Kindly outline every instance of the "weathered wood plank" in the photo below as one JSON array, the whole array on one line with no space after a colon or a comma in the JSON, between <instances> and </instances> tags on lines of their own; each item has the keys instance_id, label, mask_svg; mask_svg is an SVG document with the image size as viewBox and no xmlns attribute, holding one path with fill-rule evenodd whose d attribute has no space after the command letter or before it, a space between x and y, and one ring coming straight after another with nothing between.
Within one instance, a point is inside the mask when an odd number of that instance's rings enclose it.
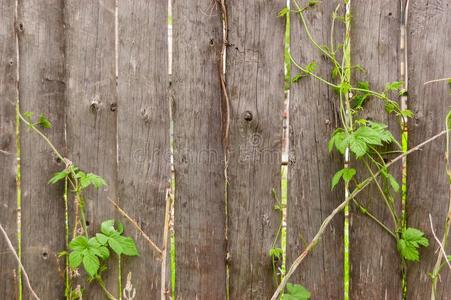
<instances>
[{"instance_id":1,"label":"weathered wood plank","mask_svg":"<svg viewBox=\"0 0 451 300\"><path fill-rule=\"evenodd\" d=\"M322 83L313 78L304 78L298 83L293 84L290 90L290 117L290 150L288 170L287 239L287 267L291 264L317 232L323 219L343 200L343 186L337 186L335 190L331 191L331 179L337 170L342 168L341 158L335 154L328 154L327 143L332 133L339 124L337 98L334 92ZM294 275L292 282L301 284L307 287L316 299L341 299L343 292L342 276L343 254L343 219L341 215L333 220L324 235L319 244ZM318 73L328 79L331 69L329 63L324 60L310 42L298 16L291 15L291 51L294 59L303 66L313 60L318 62ZM329 44L331 14L340 1L328 1L322 3L306 14L311 32L319 44ZM292 67L292 76L296 75L299 71ZM342 29L337 25L337 33ZM335 38L342 38L338 34Z\"/></svg>"},{"instance_id":2,"label":"weathered wood plank","mask_svg":"<svg viewBox=\"0 0 451 300\"><path fill-rule=\"evenodd\" d=\"M176 287L177 299L224 299L226 283L225 261L226 257L225 244L225 186L221 118L221 92L219 74L218 57L222 42L222 32L221 19L218 3L210 0L175 0L173 4L173 78L174 104L173 108L174 120L174 155L176 186L175 217L176 250L177 270Z\"/></svg>"},{"instance_id":3,"label":"weathered wood plank","mask_svg":"<svg viewBox=\"0 0 451 300\"><path fill-rule=\"evenodd\" d=\"M399 80L399 54L400 12L399 1L352 1L351 56L352 65L360 65L365 68L365 72L354 71L354 81L368 81L371 89L378 91L383 91L386 83ZM351 214L350 247L351 273L350 299L401 299L401 274L400 261L395 239L370 218L362 213L356 206L351 204L352 209ZM377 187L373 184L364 191L357 197L357 201L365 207L381 221L394 231L394 223ZM395 137L399 140L400 132L400 125L397 118L386 113L382 102L373 98L365 104L362 116L371 120L388 124ZM362 180L370 175L363 163L356 163L358 178ZM389 171L402 183L399 176L401 165L397 164ZM400 197L396 197L398 208Z\"/></svg>"},{"instance_id":4,"label":"weathered wood plank","mask_svg":"<svg viewBox=\"0 0 451 300\"><path fill-rule=\"evenodd\" d=\"M16 41L14 21L15 9L15 1L7 0L1 0L0 5L0 46L0 188L0 197L1 201L0 218L0 223L5 229L17 250L17 226L16 221L17 217L16 170L17 166L16 157L16 139L15 124L17 92L16 91L16 70L17 66L16 51ZM3 237L0 237L0 265L2 266L0 272L0 295L5 299L13 299L17 298L18 292L18 266Z\"/></svg>"},{"instance_id":5,"label":"weathered wood plank","mask_svg":"<svg viewBox=\"0 0 451 300\"><path fill-rule=\"evenodd\" d=\"M82 2L68 1L65 6L66 76L67 87L66 92L66 119L67 155L80 169L97 174L105 179L108 186L99 190L90 187L85 193L88 231L92 235L99 231L101 222L115 217L115 210L106 198L116 199L116 105L117 101L115 67L115 0L108 0L101 3L96 1ZM116 289L117 275L116 262L113 256L104 277L110 291L117 295ZM84 296L89 299L105 299L103 293L97 284L90 284L84 283L86 292Z\"/></svg>"},{"instance_id":6,"label":"weathered wood plank","mask_svg":"<svg viewBox=\"0 0 451 300\"><path fill-rule=\"evenodd\" d=\"M21 165L22 187L23 263L30 277L31 283L37 294L43 299L61 299L64 295L64 274L63 259L58 262L57 253L65 248L63 186L46 184L53 173L64 168L64 164L55 156L50 148L42 139L33 132L29 131L26 126L21 126ZM65 90L64 73L64 42L63 1L57 0L43 0L19 1L17 28L19 36L20 70L19 94L20 98L20 108L22 112L31 111L37 114L43 113L53 122L53 129L43 130L57 148L63 151L65 147L64 134L64 94ZM24 299L30 298L28 290L24 289Z\"/></svg>"},{"instance_id":7,"label":"weathered wood plank","mask_svg":"<svg viewBox=\"0 0 451 300\"><path fill-rule=\"evenodd\" d=\"M169 185L170 174L169 135L170 120L168 96L168 72L167 1L128 0L119 2L118 12L119 16L118 91L118 151L119 155L118 182L118 194L120 203L127 212L136 219L146 233L161 247L164 222L165 202L165 193ZM140 251L140 257L125 260L124 274L132 271L134 279L133 283L137 293L137 298L158 299L160 294L160 261L158 256L138 234L133 234ZM128 233L137 232L128 227Z\"/></svg>"},{"instance_id":8,"label":"weathered wood plank","mask_svg":"<svg viewBox=\"0 0 451 300\"><path fill-rule=\"evenodd\" d=\"M408 43L409 87L409 106L416 114L416 118L409 123L409 146L414 146L438 132L444 129L445 117L451 102L451 98L446 81L424 85L426 81L450 76L451 66L451 1L421 1L411 1L407 33ZM438 246L432 235L429 220L429 214L431 214L436 232L441 238L448 208L449 197L447 177L445 171L444 153L445 149L445 139L443 138L424 147L422 151L416 153L408 158L408 224L425 232L430 241L430 247L421 251L421 262L416 264L409 264L408 279L408 299L429 299L431 294L431 284L428 272L432 271L436 258L436 250ZM451 291L448 284L450 277L449 270L445 267L438 282L437 290L438 294L437 299L451 299ZM451 250L448 246L447 253Z\"/></svg>"},{"instance_id":9,"label":"weathered wood plank","mask_svg":"<svg viewBox=\"0 0 451 300\"><path fill-rule=\"evenodd\" d=\"M230 268L230 299L270 299L275 287L272 263L269 253L274 241L281 222L280 215L274 208L275 200L272 193L273 188L280 199L282 134L282 116L284 105L284 37L285 22L283 18L278 18L277 14L286 4L286 0L268 2L262 1L227 1L229 28L226 74L226 80L230 97L231 110L230 149L228 164L228 208Z\"/></svg>"}]
</instances>

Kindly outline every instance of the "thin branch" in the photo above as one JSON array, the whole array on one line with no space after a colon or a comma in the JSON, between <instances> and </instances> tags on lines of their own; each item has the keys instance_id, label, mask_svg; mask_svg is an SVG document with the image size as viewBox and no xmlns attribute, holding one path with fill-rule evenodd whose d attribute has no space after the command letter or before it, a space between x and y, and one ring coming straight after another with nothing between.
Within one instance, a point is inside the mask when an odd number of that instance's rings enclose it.
<instances>
[{"instance_id":1,"label":"thin branch","mask_svg":"<svg viewBox=\"0 0 451 300\"><path fill-rule=\"evenodd\" d=\"M166 287L166 272L167 262L166 262L168 246L168 241L170 222L171 206L172 196L170 192L170 187L166 191L166 199L165 218L164 222L163 241L162 251L161 272L161 300L165 300L167 292Z\"/></svg>"},{"instance_id":2,"label":"thin branch","mask_svg":"<svg viewBox=\"0 0 451 300\"><path fill-rule=\"evenodd\" d=\"M434 229L433 225L432 218L431 214L429 214L429 218L431 227L432 233L434 237L434 238L438 244L441 251L440 259L440 261L442 257L441 256L445 257L445 259L451 271L451 264L449 260L447 259L447 255L443 244L437 236Z\"/></svg>"},{"instance_id":3,"label":"thin branch","mask_svg":"<svg viewBox=\"0 0 451 300\"><path fill-rule=\"evenodd\" d=\"M444 81L448 81L451 80L451 77L447 77L449 78L444 78L431 80L424 83L424 85L430 84L432 83Z\"/></svg>"},{"instance_id":4,"label":"thin branch","mask_svg":"<svg viewBox=\"0 0 451 300\"><path fill-rule=\"evenodd\" d=\"M137 230L141 233L144 238L155 251L161 256L163 255L162 251L150 238L141 228L134 219L129 216L118 204L108 197L108 199L114 206L136 229Z\"/></svg>"},{"instance_id":5,"label":"thin branch","mask_svg":"<svg viewBox=\"0 0 451 300\"><path fill-rule=\"evenodd\" d=\"M319 241L322 235L327 227L331 221L349 202L352 199L358 194L367 186L373 181L373 177L369 177L360 183L352 193L337 207L333 210L331 214L327 216L321 225L318 231L312 240L307 246L304 250L294 261L274 293L271 300L276 300L285 287L289 279L293 274L307 255L311 252ZM395 158L386 165L387 168L391 166L404 157L420 149L425 145L435 140L443 135L449 131L445 130L437 134L421 143ZM379 170L375 175L375 177L379 176L382 173Z\"/></svg>"},{"instance_id":6,"label":"thin branch","mask_svg":"<svg viewBox=\"0 0 451 300\"><path fill-rule=\"evenodd\" d=\"M0 223L0 229L2 232L4 236L8 246L10 249L19 265L23 275L24 276L28 287L32 295L38 300L40 300L36 293L31 286L31 284L28 275L21 262L15 250L13 245L6 232L2 225Z\"/></svg>"}]
</instances>

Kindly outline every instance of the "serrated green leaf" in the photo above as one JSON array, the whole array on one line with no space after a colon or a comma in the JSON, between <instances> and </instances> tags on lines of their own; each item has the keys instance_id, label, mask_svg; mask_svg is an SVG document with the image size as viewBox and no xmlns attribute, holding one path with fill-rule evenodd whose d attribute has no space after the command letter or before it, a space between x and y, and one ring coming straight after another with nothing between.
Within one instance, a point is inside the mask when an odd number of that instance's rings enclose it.
<instances>
[{"instance_id":1,"label":"serrated green leaf","mask_svg":"<svg viewBox=\"0 0 451 300\"><path fill-rule=\"evenodd\" d=\"M77 251L81 251L88 248L88 239L84 236L77 236L76 238L72 240L69 244L69 248L72 250Z\"/></svg>"},{"instance_id":2,"label":"serrated green leaf","mask_svg":"<svg viewBox=\"0 0 451 300\"><path fill-rule=\"evenodd\" d=\"M281 248L275 247L276 248L271 248L269 252L270 257L277 258L281 258L283 254L283 250Z\"/></svg>"},{"instance_id":3,"label":"serrated green leaf","mask_svg":"<svg viewBox=\"0 0 451 300\"><path fill-rule=\"evenodd\" d=\"M283 293L283 299L286 300L306 300L310 299L311 295L311 294L306 288L301 285L288 283L287 286L287 293Z\"/></svg>"},{"instance_id":4,"label":"serrated green leaf","mask_svg":"<svg viewBox=\"0 0 451 300\"><path fill-rule=\"evenodd\" d=\"M63 179L67 177L69 173L67 170L65 170L58 172L54 173L53 177L48 181L48 184L54 184Z\"/></svg>"},{"instance_id":5,"label":"serrated green leaf","mask_svg":"<svg viewBox=\"0 0 451 300\"><path fill-rule=\"evenodd\" d=\"M101 223L101 232L106 235L108 236L113 232L115 231L114 224L114 220L112 219L108 220L107 220Z\"/></svg>"},{"instance_id":6,"label":"serrated green leaf","mask_svg":"<svg viewBox=\"0 0 451 300\"><path fill-rule=\"evenodd\" d=\"M344 168L342 177L343 179L346 183L350 182L351 179L355 176L356 172L357 171L353 168Z\"/></svg>"},{"instance_id":7,"label":"serrated green leaf","mask_svg":"<svg viewBox=\"0 0 451 300\"><path fill-rule=\"evenodd\" d=\"M390 184L395 192L398 192L400 188L400 186L396 179L389 173L387 173L387 177L390 183Z\"/></svg>"},{"instance_id":8,"label":"serrated green leaf","mask_svg":"<svg viewBox=\"0 0 451 300\"><path fill-rule=\"evenodd\" d=\"M69 255L69 264L72 269L75 269L82 263L83 257L82 253L78 251L72 251Z\"/></svg>"},{"instance_id":9,"label":"serrated green leaf","mask_svg":"<svg viewBox=\"0 0 451 300\"><path fill-rule=\"evenodd\" d=\"M406 260L415 261L419 261L420 256L419 251L420 246L426 247L429 246L429 240L425 237L423 232L415 228L410 227L402 232L401 239L397 242L397 247L400 253Z\"/></svg>"},{"instance_id":10,"label":"serrated green leaf","mask_svg":"<svg viewBox=\"0 0 451 300\"><path fill-rule=\"evenodd\" d=\"M108 239L109 238L105 235L101 233L97 233L96 236L96 237L98 241L101 245L105 245L107 243Z\"/></svg>"},{"instance_id":11,"label":"serrated green leaf","mask_svg":"<svg viewBox=\"0 0 451 300\"><path fill-rule=\"evenodd\" d=\"M129 256L138 256L139 254L135 243L133 239L129 237L120 236L114 239L117 241L118 241L122 249L122 254Z\"/></svg>"},{"instance_id":12,"label":"serrated green leaf","mask_svg":"<svg viewBox=\"0 0 451 300\"><path fill-rule=\"evenodd\" d=\"M98 248L100 255L100 257L105 260L109 257L110 253L107 247L103 246L101 246Z\"/></svg>"},{"instance_id":13,"label":"serrated green leaf","mask_svg":"<svg viewBox=\"0 0 451 300\"><path fill-rule=\"evenodd\" d=\"M360 158L366 154L368 149L367 144L363 140L355 138L356 137L352 136L351 137L349 144L350 149L355 155L357 159Z\"/></svg>"},{"instance_id":14,"label":"serrated green leaf","mask_svg":"<svg viewBox=\"0 0 451 300\"><path fill-rule=\"evenodd\" d=\"M402 88L403 84L403 82L401 81L396 81L386 84L385 89L387 91L393 91L400 90Z\"/></svg>"},{"instance_id":15,"label":"serrated green leaf","mask_svg":"<svg viewBox=\"0 0 451 300\"><path fill-rule=\"evenodd\" d=\"M331 185L331 189L335 189L334 188L339 182L339 181L341 178L343 174L343 169L342 169L338 171L334 174L334 175L332 179Z\"/></svg>"},{"instance_id":16,"label":"serrated green leaf","mask_svg":"<svg viewBox=\"0 0 451 300\"><path fill-rule=\"evenodd\" d=\"M99 188L103 186L106 186L106 183L104 179L97 175L92 173L88 173L80 178L80 184L82 188L85 188L89 186L89 185L93 185L97 188Z\"/></svg>"},{"instance_id":17,"label":"serrated green leaf","mask_svg":"<svg viewBox=\"0 0 451 300\"><path fill-rule=\"evenodd\" d=\"M89 253L90 254L84 255L83 260L83 266L86 272L92 277L93 277L96 275L99 268L100 264L98 257L94 255Z\"/></svg>"},{"instance_id":18,"label":"serrated green leaf","mask_svg":"<svg viewBox=\"0 0 451 300\"><path fill-rule=\"evenodd\" d=\"M33 123L32 119L34 114L35 113L31 112L27 111L28 112L25 112L22 114L25 119L30 123Z\"/></svg>"},{"instance_id":19,"label":"serrated green leaf","mask_svg":"<svg viewBox=\"0 0 451 300\"><path fill-rule=\"evenodd\" d=\"M108 244L111 248L117 255L121 255L123 253L123 249L121 243L114 238L110 238L112 237L108 238Z\"/></svg>"},{"instance_id":20,"label":"serrated green leaf","mask_svg":"<svg viewBox=\"0 0 451 300\"><path fill-rule=\"evenodd\" d=\"M43 128L50 129L48 128L52 128L52 125L50 121L42 114L38 117L38 119L37 124Z\"/></svg>"}]
</instances>

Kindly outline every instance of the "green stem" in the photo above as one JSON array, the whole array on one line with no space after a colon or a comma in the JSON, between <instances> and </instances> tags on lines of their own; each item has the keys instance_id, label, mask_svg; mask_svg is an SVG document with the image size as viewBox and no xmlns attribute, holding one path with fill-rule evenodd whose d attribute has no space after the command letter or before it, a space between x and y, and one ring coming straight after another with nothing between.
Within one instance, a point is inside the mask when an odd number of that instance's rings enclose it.
<instances>
[{"instance_id":1,"label":"green stem","mask_svg":"<svg viewBox=\"0 0 451 300\"><path fill-rule=\"evenodd\" d=\"M317 79L322 82L334 88L339 88L339 86L332 83L313 73L299 65L294 59L291 54L292 53L288 53L289 57L291 61L297 68L306 73Z\"/></svg>"},{"instance_id":2,"label":"green stem","mask_svg":"<svg viewBox=\"0 0 451 300\"><path fill-rule=\"evenodd\" d=\"M359 208L362 213L362 214L366 215L374 221L390 234L392 236L397 240L398 238L396 234L392 231L381 221L375 216L371 213L370 213L368 209L363 206L355 199L353 199L354 204Z\"/></svg>"},{"instance_id":3,"label":"green stem","mask_svg":"<svg viewBox=\"0 0 451 300\"><path fill-rule=\"evenodd\" d=\"M22 116L20 112L18 112L18 115L21 120L32 129L39 135L43 138L46 143L50 146L56 155L60 158L62 162L66 162L64 158L59 152L56 148L46 136L38 129L37 129L35 125L29 122Z\"/></svg>"},{"instance_id":4,"label":"green stem","mask_svg":"<svg viewBox=\"0 0 451 300\"><path fill-rule=\"evenodd\" d=\"M371 169L371 168L366 161L364 161L365 165L378 189L385 202L388 209L393 220L395 228L398 228L398 220L395 214L394 209L390 203L390 202L385 194L376 177L374 173Z\"/></svg>"},{"instance_id":5,"label":"green stem","mask_svg":"<svg viewBox=\"0 0 451 300\"><path fill-rule=\"evenodd\" d=\"M109 300L117 300L107 289L101 277L99 276L98 276L95 278L97 282L102 289L104 293Z\"/></svg>"},{"instance_id":6,"label":"green stem","mask_svg":"<svg viewBox=\"0 0 451 300\"><path fill-rule=\"evenodd\" d=\"M118 255L118 290L119 300L122 300L122 270L121 255Z\"/></svg>"},{"instance_id":7,"label":"green stem","mask_svg":"<svg viewBox=\"0 0 451 300\"><path fill-rule=\"evenodd\" d=\"M64 198L65 220L65 245L67 251L69 248L69 220L68 199L68 178L66 175L65 179L64 190L63 200ZM65 281L66 299L70 299L71 298L70 294L71 290L70 280L69 265L69 257L67 254L65 257Z\"/></svg>"},{"instance_id":8,"label":"green stem","mask_svg":"<svg viewBox=\"0 0 451 300\"><path fill-rule=\"evenodd\" d=\"M17 253L20 263L22 260L22 241L21 204L22 200L21 195L21 155L20 132L20 120L19 118L20 114L19 99L17 99L16 104L16 151L17 170L16 175L16 184L17 220L16 219L17 226ZM23 299L23 291L22 272L22 268L18 267L17 275L18 281L18 299L21 300Z\"/></svg>"}]
</instances>

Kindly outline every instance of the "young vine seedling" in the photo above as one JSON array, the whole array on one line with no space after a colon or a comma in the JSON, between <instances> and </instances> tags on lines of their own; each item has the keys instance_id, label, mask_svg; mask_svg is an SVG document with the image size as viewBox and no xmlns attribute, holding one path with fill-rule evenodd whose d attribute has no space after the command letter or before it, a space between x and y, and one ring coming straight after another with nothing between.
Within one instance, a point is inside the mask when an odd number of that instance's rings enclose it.
<instances>
[{"instance_id":1,"label":"young vine seedling","mask_svg":"<svg viewBox=\"0 0 451 300\"><path fill-rule=\"evenodd\" d=\"M66 244L69 250L60 252L60 256L66 256L65 285L65 291L66 299L71 300L82 299L84 289L79 286L72 288L71 279L71 274L78 273L77 269L82 265L84 270L88 277L88 281L94 281L98 283L108 300L117 300L106 287L102 278L102 273L107 270L106 263L112 251L118 256L118 299L122 299L121 266L121 255L134 256L139 255L134 239L123 235L124 227L120 222L115 225L115 220L108 220L101 223L101 231L90 237L86 223L86 210L84 192L91 186L97 189L107 185L104 179L96 174L83 171L62 155L40 129L47 129L52 127L51 122L42 114L34 121L32 112L26 112L22 115L19 111L18 116L29 128L42 137L61 161L65 163L65 168L61 171L55 173L48 183L53 185L64 180L65 231ZM74 221L72 233L72 238L69 243L69 222L68 195L69 191L73 194L74 204Z\"/></svg>"}]
</instances>

